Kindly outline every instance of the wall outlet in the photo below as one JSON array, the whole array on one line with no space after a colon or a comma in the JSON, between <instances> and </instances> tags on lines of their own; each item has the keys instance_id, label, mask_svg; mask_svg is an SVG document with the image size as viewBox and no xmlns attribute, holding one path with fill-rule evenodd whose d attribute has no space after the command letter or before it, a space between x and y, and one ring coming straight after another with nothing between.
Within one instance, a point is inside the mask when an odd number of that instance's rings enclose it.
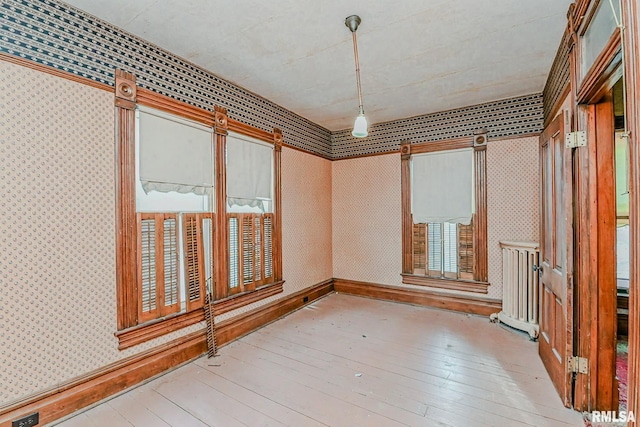
<instances>
[{"instance_id":1,"label":"wall outlet","mask_svg":"<svg viewBox=\"0 0 640 427\"><path fill-rule=\"evenodd\" d=\"M39 413L37 412L32 414L31 414L20 419L12 421L12 427L28 427L35 426L39 424Z\"/></svg>"},{"instance_id":2,"label":"wall outlet","mask_svg":"<svg viewBox=\"0 0 640 427\"><path fill-rule=\"evenodd\" d=\"M304 296L306 297L303 297L303 302L305 303L309 301L309 297L308 296Z\"/></svg>"}]
</instances>

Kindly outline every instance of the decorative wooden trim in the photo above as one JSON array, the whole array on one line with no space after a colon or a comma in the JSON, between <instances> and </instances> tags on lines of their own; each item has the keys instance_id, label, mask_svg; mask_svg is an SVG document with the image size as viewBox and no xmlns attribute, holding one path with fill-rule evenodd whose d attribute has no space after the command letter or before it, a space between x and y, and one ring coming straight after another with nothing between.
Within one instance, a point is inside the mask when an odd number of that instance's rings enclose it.
<instances>
[{"instance_id":1,"label":"decorative wooden trim","mask_svg":"<svg viewBox=\"0 0 640 427\"><path fill-rule=\"evenodd\" d=\"M309 288L297 292L260 307L219 323L217 326L217 339L221 346L226 344L287 315L304 306L332 292L333 292L333 279L328 279Z\"/></svg>"},{"instance_id":2,"label":"decorative wooden trim","mask_svg":"<svg viewBox=\"0 0 640 427\"><path fill-rule=\"evenodd\" d=\"M220 300L214 302L214 306L216 315L220 315L252 303L278 294L283 292L283 287L284 281L279 281L260 287L253 291L236 295Z\"/></svg>"},{"instance_id":3,"label":"decorative wooden trim","mask_svg":"<svg viewBox=\"0 0 640 427\"><path fill-rule=\"evenodd\" d=\"M117 332L114 334L119 340L119 350L123 350L194 324L204 321L204 310L195 310L190 312L177 314L153 321ZM213 302L216 315L220 315L260 300L282 293L283 289L283 282L277 282L262 287L254 291L236 295Z\"/></svg>"},{"instance_id":4,"label":"decorative wooden trim","mask_svg":"<svg viewBox=\"0 0 640 427\"><path fill-rule=\"evenodd\" d=\"M225 156L216 155L216 166L215 164L216 176L215 184L216 192L216 224L215 228L217 237L214 247L214 266L216 272L215 291L215 300L220 300L226 297L228 292L229 273L228 258L228 228L226 210L227 199L226 188L226 161ZM226 153L226 142L228 130L228 120L227 111L222 107L214 106L214 117L215 147L216 153Z\"/></svg>"},{"instance_id":5,"label":"decorative wooden trim","mask_svg":"<svg viewBox=\"0 0 640 427\"><path fill-rule=\"evenodd\" d=\"M135 197L135 100L135 75L116 69L115 118L116 174L116 289L118 314L117 325L119 330L134 326L137 322L137 296L138 292L137 275L137 235Z\"/></svg>"},{"instance_id":6,"label":"decorative wooden trim","mask_svg":"<svg viewBox=\"0 0 640 427\"><path fill-rule=\"evenodd\" d=\"M277 282L283 279L282 262L282 195L281 188L282 184L281 167L281 159L283 139L282 131L275 127L273 133L274 155L274 216L273 239L273 268L274 278Z\"/></svg>"},{"instance_id":7,"label":"decorative wooden trim","mask_svg":"<svg viewBox=\"0 0 640 427\"><path fill-rule=\"evenodd\" d=\"M626 29L624 34L625 56L625 63L626 113L627 127L630 134L629 146L630 150L630 229L630 241L637 243L630 246L630 266L629 329L629 348L628 393L627 408L635 414L640 414L640 247L637 242L640 242L640 190L640 104L640 42L637 30L639 24L638 7L638 1L622 0L622 7L623 24Z\"/></svg>"},{"instance_id":8,"label":"decorative wooden trim","mask_svg":"<svg viewBox=\"0 0 640 427\"><path fill-rule=\"evenodd\" d=\"M205 330L203 329L179 338L165 344L124 359L31 396L0 407L0 427L10 427L11 421L34 412L40 412L40 422L44 425L136 385L144 381L198 357L207 351ZM333 288L333 280L329 279L318 284L217 324L217 344L222 346L286 315L332 292Z\"/></svg>"},{"instance_id":9,"label":"decorative wooden trim","mask_svg":"<svg viewBox=\"0 0 640 427\"><path fill-rule=\"evenodd\" d=\"M390 301L444 309L487 316L500 311L503 303L499 300L475 296L453 294L428 290L404 288L400 287L368 282L355 281L346 279L334 278L333 285L336 292Z\"/></svg>"},{"instance_id":10,"label":"decorative wooden trim","mask_svg":"<svg viewBox=\"0 0 640 427\"><path fill-rule=\"evenodd\" d=\"M112 86L102 83L64 71L59 70L50 66L40 64L30 60L0 52L0 60L18 65L38 71L58 77L88 86L105 91L112 92L113 88Z\"/></svg>"},{"instance_id":11,"label":"decorative wooden trim","mask_svg":"<svg viewBox=\"0 0 640 427\"><path fill-rule=\"evenodd\" d=\"M115 332L114 335L118 338L119 342L118 350L123 350L140 344L186 327L195 324L204 320L204 312L201 310L194 310L193 312L181 313L152 321L123 330Z\"/></svg>"},{"instance_id":12,"label":"decorative wooden trim","mask_svg":"<svg viewBox=\"0 0 640 427\"><path fill-rule=\"evenodd\" d=\"M477 293L486 294L491 283L465 280L442 278L433 278L425 276L410 274L402 274L402 283L406 284L453 290Z\"/></svg>"},{"instance_id":13,"label":"decorative wooden trim","mask_svg":"<svg viewBox=\"0 0 640 427\"><path fill-rule=\"evenodd\" d=\"M230 118L228 120L228 130L231 131L243 134L244 135L259 139L265 142L273 143L274 137L273 133L265 131Z\"/></svg>"},{"instance_id":14,"label":"decorative wooden trim","mask_svg":"<svg viewBox=\"0 0 640 427\"><path fill-rule=\"evenodd\" d=\"M585 75L576 94L576 99L578 103L583 104L591 103L597 101L597 97L601 96L603 90L609 90L621 75L622 71L620 67L621 56L621 36L620 31L616 29L603 50L598 56L594 63ZM605 85L606 81L610 81L609 86Z\"/></svg>"},{"instance_id":15,"label":"decorative wooden trim","mask_svg":"<svg viewBox=\"0 0 640 427\"><path fill-rule=\"evenodd\" d=\"M447 150L453 150L457 149L470 148L474 146L474 137L465 137L432 142L411 143L411 155L416 154L420 154L433 152Z\"/></svg>"},{"instance_id":16,"label":"decorative wooden trim","mask_svg":"<svg viewBox=\"0 0 640 427\"><path fill-rule=\"evenodd\" d=\"M478 282L487 282L488 276L487 212L486 156L487 138L486 132L482 131L474 136L430 143L431 142L412 144L408 141L403 141L400 152L401 156L402 237L402 274L413 277L412 234L410 160L413 154L465 148L473 148L474 152L475 196L474 233L473 237L474 257L474 279ZM433 286L425 283L429 281L426 277L422 282L427 286ZM416 279L411 278L406 280L415 281Z\"/></svg>"},{"instance_id":17,"label":"decorative wooden trim","mask_svg":"<svg viewBox=\"0 0 640 427\"><path fill-rule=\"evenodd\" d=\"M402 274L413 274L412 227L411 198L411 145L409 141L403 141L400 152L401 158L401 180L402 226Z\"/></svg>"},{"instance_id":18,"label":"decorative wooden trim","mask_svg":"<svg viewBox=\"0 0 640 427\"><path fill-rule=\"evenodd\" d=\"M474 169L475 177L474 181L475 187L475 208L473 232L474 264L474 279L480 282L487 282L488 278L488 253L487 230L487 203L486 160L486 142L485 145L478 145L474 147Z\"/></svg>"},{"instance_id":19,"label":"decorative wooden trim","mask_svg":"<svg viewBox=\"0 0 640 427\"><path fill-rule=\"evenodd\" d=\"M158 347L140 353L136 355L111 364L82 376L0 409L0 427L10 427L11 421L35 411L40 413L40 422L44 425L126 389L163 372L195 358L206 352L206 341L204 331L197 331Z\"/></svg>"},{"instance_id":20,"label":"decorative wooden trim","mask_svg":"<svg viewBox=\"0 0 640 427\"><path fill-rule=\"evenodd\" d=\"M177 115L203 124L209 127L213 126L214 122L214 113L168 97L165 95L159 94L148 89L142 88L138 88L137 103L149 107L164 111L168 113Z\"/></svg>"}]
</instances>

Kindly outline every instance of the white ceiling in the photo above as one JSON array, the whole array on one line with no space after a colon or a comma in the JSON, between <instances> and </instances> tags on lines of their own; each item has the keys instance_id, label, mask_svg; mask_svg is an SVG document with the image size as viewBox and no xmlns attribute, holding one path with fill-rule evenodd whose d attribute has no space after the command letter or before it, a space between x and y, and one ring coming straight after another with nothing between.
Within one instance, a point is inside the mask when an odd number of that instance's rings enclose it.
<instances>
[{"instance_id":1,"label":"white ceiling","mask_svg":"<svg viewBox=\"0 0 640 427\"><path fill-rule=\"evenodd\" d=\"M71 4L128 31L315 122L331 130L350 128L357 113L358 105L351 33L343 22L346 16L357 13L363 20L357 32L365 112L371 124L542 91L566 23L566 13L572 0L321 0L216 0L66 0Z\"/></svg>"}]
</instances>

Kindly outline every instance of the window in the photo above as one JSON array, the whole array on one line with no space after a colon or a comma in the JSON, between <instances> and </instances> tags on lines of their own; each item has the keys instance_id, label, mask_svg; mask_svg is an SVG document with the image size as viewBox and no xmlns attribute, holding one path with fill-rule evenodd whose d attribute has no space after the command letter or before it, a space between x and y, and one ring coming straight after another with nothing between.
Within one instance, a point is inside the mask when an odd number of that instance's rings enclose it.
<instances>
[{"instance_id":1,"label":"window","mask_svg":"<svg viewBox=\"0 0 640 427\"><path fill-rule=\"evenodd\" d=\"M282 291L280 209L280 155L282 135L278 130L264 132L228 118L224 109L217 107L212 113L136 87L133 75L116 70L117 197L117 273L118 337L122 349L203 320L203 305L208 294L213 299L217 315Z\"/></svg>"},{"instance_id":2,"label":"window","mask_svg":"<svg viewBox=\"0 0 640 427\"><path fill-rule=\"evenodd\" d=\"M487 293L486 216L486 136L481 135L471 138L433 143L403 144L401 149L403 217L403 283L482 293Z\"/></svg>"}]
</instances>

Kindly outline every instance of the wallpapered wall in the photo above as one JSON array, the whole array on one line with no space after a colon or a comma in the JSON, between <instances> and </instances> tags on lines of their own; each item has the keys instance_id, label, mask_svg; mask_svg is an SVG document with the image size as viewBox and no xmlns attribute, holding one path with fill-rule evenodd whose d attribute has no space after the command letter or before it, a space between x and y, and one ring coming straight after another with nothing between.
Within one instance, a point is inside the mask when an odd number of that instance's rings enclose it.
<instances>
[{"instance_id":1,"label":"wallpapered wall","mask_svg":"<svg viewBox=\"0 0 640 427\"><path fill-rule=\"evenodd\" d=\"M333 165L333 231L333 274L337 278L410 287L401 283L401 199L400 154L389 154L377 156L335 161ZM538 240L538 137L525 137L516 139L489 141L487 148L488 233L489 283L488 297L498 299L502 297L502 257L498 242L504 240Z\"/></svg>"},{"instance_id":2,"label":"wallpapered wall","mask_svg":"<svg viewBox=\"0 0 640 427\"><path fill-rule=\"evenodd\" d=\"M203 325L195 325L123 351L117 350L115 278L114 117L113 94L9 63L0 60L0 234L0 326L0 405L26 396L199 329ZM282 159L284 293L221 316L220 321L331 277L331 162L284 147Z\"/></svg>"}]
</instances>

